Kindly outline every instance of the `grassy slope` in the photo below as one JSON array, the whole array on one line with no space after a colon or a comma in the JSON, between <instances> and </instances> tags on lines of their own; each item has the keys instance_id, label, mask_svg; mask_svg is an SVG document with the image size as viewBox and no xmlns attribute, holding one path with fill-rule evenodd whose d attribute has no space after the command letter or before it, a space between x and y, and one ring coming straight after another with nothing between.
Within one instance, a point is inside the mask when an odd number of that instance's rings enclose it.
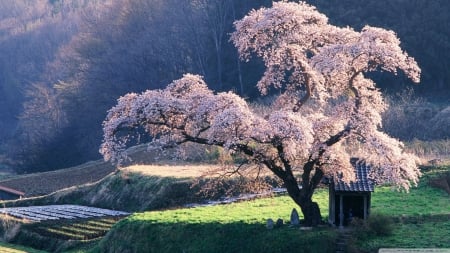
<instances>
[{"instance_id":1,"label":"grassy slope","mask_svg":"<svg viewBox=\"0 0 450 253\"><path fill-rule=\"evenodd\" d=\"M132 212L168 208L173 208L184 204L201 201L205 196L201 194L200 185L203 181L193 187L192 183L197 181L191 177L201 175L206 171L212 169L218 165L198 165L187 164L173 166L169 165L135 166L131 166L117 171L109 175L96 183L66 188L51 194L39 197L4 202L4 206L21 206L59 204L76 204L93 206ZM213 191L207 192L211 194L208 198L216 198L222 195L226 186L234 183L231 179L222 182L222 187L216 192ZM236 189L229 194L238 193L242 189Z\"/></svg>"},{"instance_id":2,"label":"grassy slope","mask_svg":"<svg viewBox=\"0 0 450 253\"><path fill-rule=\"evenodd\" d=\"M199 190L191 187L191 183L188 179L146 175L139 173L131 173L120 171L106 177L97 183L73 187L61 190L52 194L44 196L4 202L5 206L24 206L37 205L60 204L76 204L92 206L132 212L165 208L172 207L190 202L194 202L199 197L194 193Z\"/></svg>"},{"instance_id":3,"label":"grassy slope","mask_svg":"<svg viewBox=\"0 0 450 253\"><path fill-rule=\"evenodd\" d=\"M314 252L320 249L326 252L332 248L331 242L335 232L333 229L324 228L307 232L285 227L281 229L269 230L264 228L267 218L289 220L290 212L295 206L288 196L277 197L229 205L142 213L136 214L118 223L101 242L97 251L101 252L128 249L141 250L148 252L210 252ZM418 187L413 189L408 193L398 192L388 187L380 187L373 193L371 214L378 214L390 216L395 220L393 233L389 236L371 236L356 242L359 252L376 252L381 247L413 247L417 248L430 247L450 248L450 240L448 234L450 226L450 199L447 193L441 190L433 188L427 185L427 179L434 173L427 173ZM328 198L326 190L320 190L315 196L325 217L328 209Z\"/></svg>"},{"instance_id":4,"label":"grassy slope","mask_svg":"<svg viewBox=\"0 0 450 253\"><path fill-rule=\"evenodd\" d=\"M296 207L292 200L286 196L260 199L253 201L243 202L226 205L180 209L174 210L149 212L136 214L116 224L110 232L101 242L97 251L102 252L121 252L126 249L132 252L329 252L334 246L335 231L323 228L312 231L302 231L298 229L290 228L286 225L280 228L269 230L265 228L266 221L269 217L275 220L279 218L288 221L291 210ZM325 210L328 203L326 190L321 190L315 198Z\"/></svg>"}]
</instances>

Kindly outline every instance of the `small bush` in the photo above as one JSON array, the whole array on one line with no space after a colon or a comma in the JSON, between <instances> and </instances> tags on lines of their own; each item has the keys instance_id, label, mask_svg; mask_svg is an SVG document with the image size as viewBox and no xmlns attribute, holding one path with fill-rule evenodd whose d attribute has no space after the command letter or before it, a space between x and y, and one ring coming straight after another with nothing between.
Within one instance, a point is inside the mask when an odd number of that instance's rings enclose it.
<instances>
[{"instance_id":1,"label":"small bush","mask_svg":"<svg viewBox=\"0 0 450 253\"><path fill-rule=\"evenodd\" d=\"M370 229L370 230L374 235L381 236L387 236L392 234L393 230L393 222L391 218L387 216L383 215L372 215L368 220L368 225Z\"/></svg>"},{"instance_id":2,"label":"small bush","mask_svg":"<svg viewBox=\"0 0 450 253\"><path fill-rule=\"evenodd\" d=\"M374 214L369 217L370 218L366 221L360 219L356 219L352 220L351 225L354 229L354 233L356 238L363 239L372 236L387 236L392 234L393 230L393 220L389 217L384 215Z\"/></svg>"},{"instance_id":3,"label":"small bush","mask_svg":"<svg viewBox=\"0 0 450 253\"><path fill-rule=\"evenodd\" d=\"M355 240L362 240L367 239L367 238L370 234L369 232L370 230L368 226L368 223L362 219L358 218L353 218L350 224L350 228L351 226L353 230L352 240L348 243L349 245L347 246L352 246Z\"/></svg>"}]
</instances>

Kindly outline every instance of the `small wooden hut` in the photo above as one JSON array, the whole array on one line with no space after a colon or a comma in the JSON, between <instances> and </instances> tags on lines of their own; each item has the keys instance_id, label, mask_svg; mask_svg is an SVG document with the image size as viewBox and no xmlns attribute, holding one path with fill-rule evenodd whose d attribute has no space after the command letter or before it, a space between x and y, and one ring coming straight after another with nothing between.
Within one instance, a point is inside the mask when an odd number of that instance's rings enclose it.
<instances>
[{"instance_id":1,"label":"small wooden hut","mask_svg":"<svg viewBox=\"0 0 450 253\"><path fill-rule=\"evenodd\" d=\"M352 158L351 163L355 170L356 179L354 182L346 183L339 178L330 180L329 185L329 223L333 225L338 226L341 228L348 225L353 218L367 219L370 213L371 194L374 190L374 182L367 177L370 170L370 166L367 166L363 161L353 158Z\"/></svg>"}]
</instances>

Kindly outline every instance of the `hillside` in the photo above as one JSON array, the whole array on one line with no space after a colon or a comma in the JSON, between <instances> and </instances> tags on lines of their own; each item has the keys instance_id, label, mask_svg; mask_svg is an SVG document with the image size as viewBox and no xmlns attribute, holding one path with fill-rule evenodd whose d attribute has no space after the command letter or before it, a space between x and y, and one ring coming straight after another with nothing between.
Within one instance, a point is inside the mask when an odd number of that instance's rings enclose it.
<instances>
[{"instance_id":1,"label":"hillside","mask_svg":"<svg viewBox=\"0 0 450 253\"><path fill-rule=\"evenodd\" d=\"M114 171L116 169L110 163L101 161L93 161L71 168L54 171L40 173L36 173L20 176L10 179L0 181L0 185L8 187L25 193L25 197L34 197L49 194L56 191L75 186L96 182Z\"/></svg>"}]
</instances>

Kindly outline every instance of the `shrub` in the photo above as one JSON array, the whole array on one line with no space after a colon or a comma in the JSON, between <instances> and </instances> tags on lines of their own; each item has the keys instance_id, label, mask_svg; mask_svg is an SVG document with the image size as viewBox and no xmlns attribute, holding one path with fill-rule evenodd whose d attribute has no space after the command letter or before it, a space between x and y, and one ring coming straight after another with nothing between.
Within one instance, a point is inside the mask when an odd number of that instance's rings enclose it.
<instances>
[{"instance_id":1,"label":"shrub","mask_svg":"<svg viewBox=\"0 0 450 253\"><path fill-rule=\"evenodd\" d=\"M387 216L383 215L372 215L368 220L368 226L370 230L374 235L379 236L387 236L392 234L393 230L393 222L391 218Z\"/></svg>"},{"instance_id":2,"label":"shrub","mask_svg":"<svg viewBox=\"0 0 450 253\"><path fill-rule=\"evenodd\" d=\"M351 225L354 229L354 235L356 238L363 239L372 236L387 236L392 234L393 230L393 220L389 216L377 214L372 214L369 219L365 221L360 219L356 219L352 220Z\"/></svg>"}]
</instances>

